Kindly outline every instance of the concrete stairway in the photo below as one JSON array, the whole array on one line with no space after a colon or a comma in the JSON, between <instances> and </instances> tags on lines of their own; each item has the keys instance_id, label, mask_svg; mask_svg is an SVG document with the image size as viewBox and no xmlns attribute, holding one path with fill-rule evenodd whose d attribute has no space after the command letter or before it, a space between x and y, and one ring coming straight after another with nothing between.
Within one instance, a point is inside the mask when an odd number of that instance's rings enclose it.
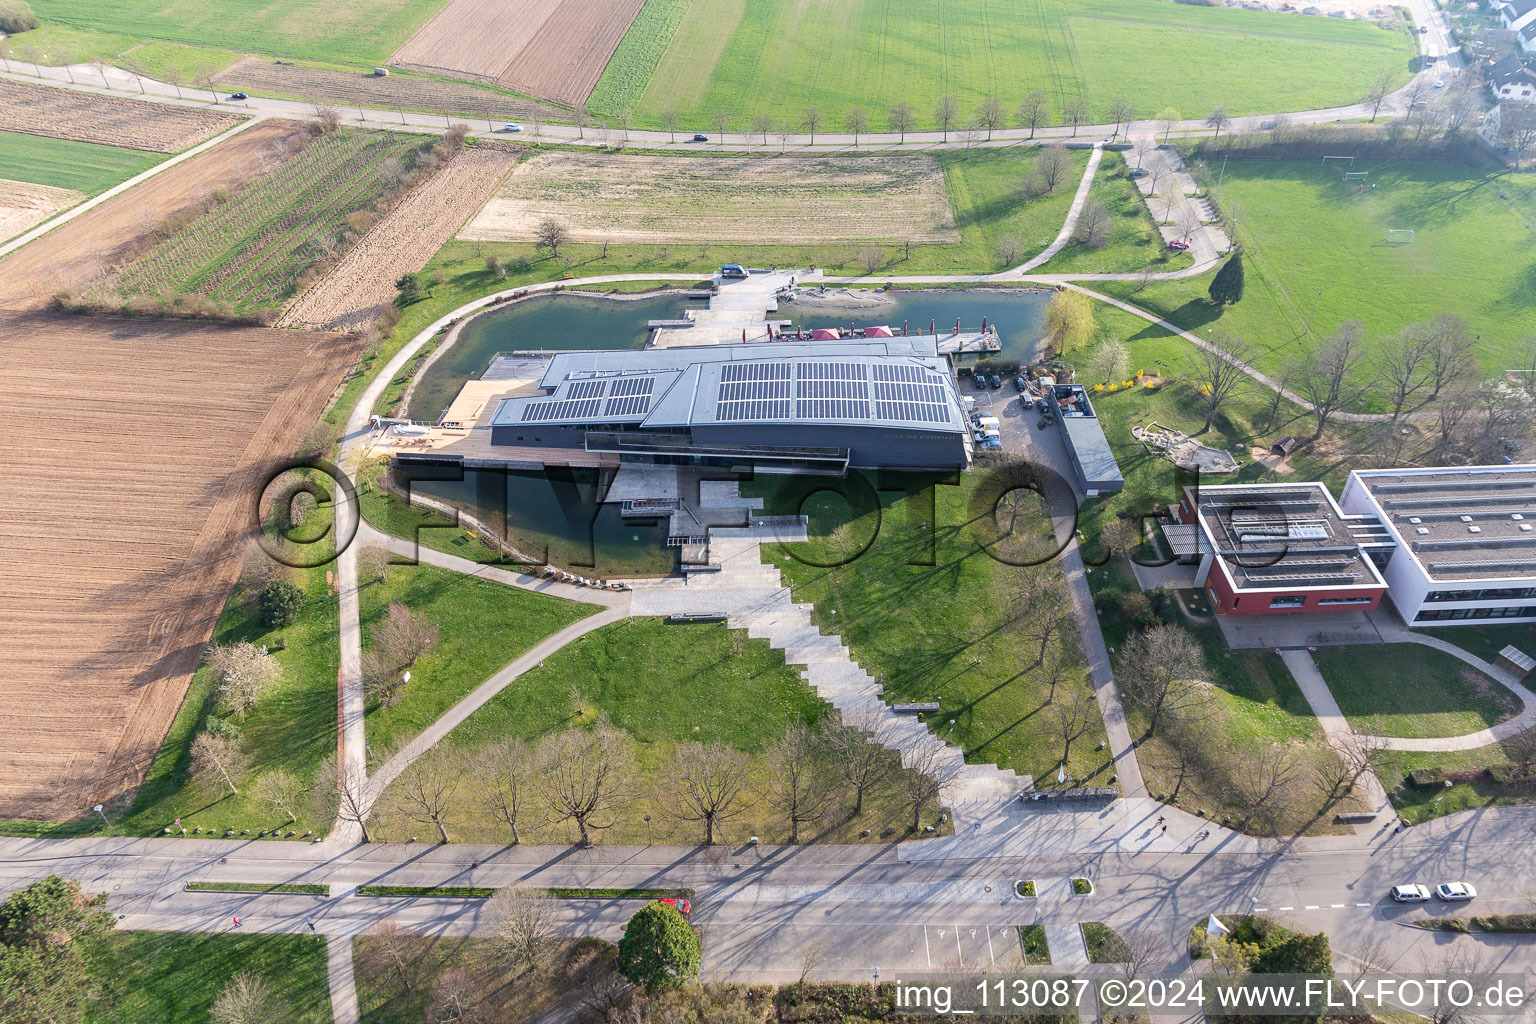
<instances>
[{"instance_id":1,"label":"concrete stairway","mask_svg":"<svg viewBox=\"0 0 1536 1024\"><path fill-rule=\"evenodd\" d=\"M882 686L855 662L838 636L822 634L812 619L812 605L794 602L777 569L762 563L761 543L805 540L804 527L756 522L745 528L715 528L710 531L710 561L721 566L718 572L696 574L680 579L633 581L633 615L711 612L725 612L730 627L745 629L750 637L766 639L783 653L788 664L803 666L801 676L848 720L874 726L873 736L878 742L901 753L903 763L910 766L920 753L942 766L938 775L949 778L941 798L957 820L981 819L1032 785L1032 779L992 765L967 764L960 749L947 745L914 716L895 713L881 698Z\"/></svg>"}]
</instances>

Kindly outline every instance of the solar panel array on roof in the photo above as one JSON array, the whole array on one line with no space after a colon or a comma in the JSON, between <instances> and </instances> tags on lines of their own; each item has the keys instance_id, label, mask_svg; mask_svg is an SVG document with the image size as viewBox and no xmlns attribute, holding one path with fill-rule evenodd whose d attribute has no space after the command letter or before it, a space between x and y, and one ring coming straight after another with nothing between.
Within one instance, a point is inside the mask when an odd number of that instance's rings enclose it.
<instances>
[{"instance_id":1,"label":"solar panel array on roof","mask_svg":"<svg viewBox=\"0 0 1536 1024\"><path fill-rule=\"evenodd\" d=\"M851 380L864 381L868 379L868 368L866 364L851 362L797 362L796 367L797 376L800 381L813 380Z\"/></svg>"},{"instance_id":2,"label":"solar panel array on roof","mask_svg":"<svg viewBox=\"0 0 1536 1024\"><path fill-rule=\"evenodd\" d=\"M586 398L582 399L537 403L531 403L523 407L522 422L534 422L561 419L586 419L595 418L602 403L600 398Z\"/></svg>"},{"instance_id":3,"label":"solar panel array on roof","mask_svg":"<svg viewBox=\"0 0 1536 1024\"><path fill-rule=\"evenodd\" d=\"M723 365L721 369L721 381L752 381L789 380L791 376L791 367L787 362L731 362Z\"/></svg>"},{"instance_id":4,"label":"solar panel array on roof","mask_svg":"<svg viewBox=\"0 0 1536 1024\"><path fill-rule=\"evenodd\" d=\"M796 417L811 419L869 419L869 402L864 399L842 398L799 398L796 403Z\"/></svg>"},{"instance_id":5,"label":"solar panel array on roof","mask_svg":"<svg viewBox=\"0 0 1536 1024\"><path fill-rule=\"evenodd\" d=\"M625 378L614 381L608 398L604 405L603 417L629 416L643 414L649 411L655 380L653 376Z\"/></svg>"},{"instance_id":6,"label":"solar panel array on roof","mask_svg":"<svg viewBox=\"0 0 1536 1024\"><path fill-rule=\"evenodd\" d=\"M607 382L603 380L586 380L572 382L565 396L570 399L584 399L602 396L606 387Z\"/></svg>"}]
</instances>

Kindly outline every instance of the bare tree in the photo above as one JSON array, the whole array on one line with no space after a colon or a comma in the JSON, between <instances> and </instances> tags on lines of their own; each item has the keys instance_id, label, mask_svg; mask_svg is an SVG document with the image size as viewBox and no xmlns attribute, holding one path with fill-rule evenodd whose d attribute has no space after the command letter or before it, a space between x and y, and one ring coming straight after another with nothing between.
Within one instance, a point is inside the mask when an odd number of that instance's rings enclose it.
<instances>
[{"instance_id":1,"label":"bare tree","mask_svg":"<svg viewBox=\"0 0 1536 1024\"><path fill-rule=\"evenodd\" d=\"M954 95L946 92L940 96L936 102L934 110L934 121L941 129L943 133L943 141L947 142L948 133L958 116L958 101Z\"/></svg>"},{"instance_id":2,"label":"bare tree","mask_svg":"<svg viewBox=\"0 0 1536 1024\"><path fill-rule=\"evenodd\" d=\"M662 112L661 121L663 128L669 132L670 142L676 143L676 131L680 116L678 110L674 107L668 107Z\"/></svg>"},{"instance_id":3,"label":"bare tree","mask_svg":"<svg viewBox=\"0 0 1536 1024\"><path fill-rule=\"evenodd\" d=\"M365 583L383 583L387 576L390 556L388 550L381 545L371 544L362 546L357 555L357 571L359 580Z\"/></svg>"},{"instance_id":4,"label":"bare tree","mask_svg":"<svg viewBox=\"0 0 1536 1024\"><path fill-rule=\"evenodd\" d=\"M1157 122L1162 134L1162 140L1165 145L1173 129L1178 126L1181 120L1181 113L1174 108L1168 107L1159 112L1157 116Z\"/></svg>"},{"instance_id":5,"label":"bare tree","mask_svg":"<svg viewBox=\"0 0 1536 1024\"><path fill-rule=\"evenodd\" d=\"M1166 771L1174 777L1174 785L1169 794L1169 802L1176 802L1184 784L1190 777L1200 774L1204 768L1200 755L1200 744L1204 738L1192 723L1188 724L1180 717L1171 715L1164 731L1165 743L1173 758L1172 762L1164 765L1162 770Z\"/></svg>"},{"instance_id":6,"label":"bare tree","mask_svg":"<svg viewBox=\"0 0 1536 1024\"><path fill-rule=\"evenodd\" d=\"M1417 394L1433 387L1433 367L1434 335L1427 325L1410 325L1396 334L1384 338L1374 346L1370 354L1370 364L1377 377L1387 385L1389 398L1393 407L1393 422L1397 421L1405 405Z\"/></svg>"},{"instance_id":7,"label":"bare tree","mask_svg":"<svg viewBox=\"0 0 1536 1024\"><path fill-rule=\"evenodd\" d=\"M250 760L235 742L209 732L203 732L195 738L191 748L190 771L193 777L206 784L216 784L221 781L228 786L232 794L239 794L236 782L249 770Z\"/></svg>"},{"instance_id":8,"label":"bare tree","mask_svg":"<svg viewBox=\"0 0 1536 1024\"><path fill-rule=\"evenodd\" d=\"M492 1009L487 1001L489 995L485 978L481 973L466 967L453 967L439 975L433 980L431 996L426 1006L424 1019L427 1024L492 1024Z\"/></svg>"},{"instance_id":9,"label":"bare tree","mask_svg":"<svg viewBox=\"0 0 1536 1024\"><path fill-rule=\"evenodd\" d=\"M1426 80L1419 76L1415 76L1404 88L1401 93L1401 100L1403 104L1403 114L1404 118L1411 121L1415 113L1422 106L1427 104L1429 97L1429 86Z\"/></svg>"},{"instance_id":10,"label":"bare tree","mask_svg":"<svg viewBox=\"0 0 1536 1024\"><path fill-rule=\"evenodd\" d=\"M819 821L825 813L832 793L823 774L820 744L804 721L796 721L789 726L785 733L767 752L773 770L770 780L770 797L775 807L785 815L790 825L790 844L800 843L800 824Z\"/></svg>"},{"instance_id":11,"label":"bare tree","mask_svg":"<svg viewBox=\"0 0 1536 1024\"><path fill-rule=\"evenodd\" d=\"M410 666L437 644L439 629L422 614L399 602L391 602L388 607L385 621L373 628L371 638L375 649L399 666Z\"/></svg>"},{"instance_id":12,"label":"bare tree","mask_svg":"<svg viewBox=\"0 0 1536 1024\"><path fill-rule=\"evenodd\" d=\"M810 144L814 146L816 133L824 121L824 115L820 108L815 106L805 106L802 111L801 125L810 135Z\"/></svg>"},{"instance_id":13,"label":"bare tree","mask_svg":"<svg viewBox=\"0 0 1536 1024\"><path fill-rule=\"evenodd\" d=\"M563 223L553 218L543 218L536 227L536 248L548 248L552 256L558 258L560 247L568 243L570 235L568 230Z\"/></svg>"},{"instance_id":14,"label":"bare tree","mask_svg":"<svg viewBox=\"0 0 1536 1024\"><path fill-rule=\"evenodd\" d=\"M1112 102L1108 109L1108 117L1114 126L1111 141L1115 141L1123 127L1128 129L1128 125L1134 118L1134 107L1130 101L1122 98Z\"/></svg>"},{"instance_id":15,"label":"bare tree","mask_svg":"<svg viewBox=\"0 0 1536 1024\"><path fill-rule=\"evenodd\" d=\"M1187 630L1173 625L1162 625L1136 632L1121 646L1116 663L1116 677L1121 680L1126 698L1147 710L1150 716L1147 735L1154 734L1163 714L1180 716L1207 700L1199 681L1206 671L1203 648Z\"/></svg>"},{"instance_id":16,"label":"bare tree","mask_svg":"<svg viewBox=\"0 0 1536 1024\"><path fill-rule=\"evenodd\" d=\"M1071 157L1065 148L1058 144L1043 146L1036 160L1034 173L1047 193L1055 192L1071 169Z\"/></svg>"},{"instance_id":17,"label":"bare tree","mask_svg":"<svg viewBox=\"0 0 1536 1024\"><path fill-rule=\"evenodd\" d=\"M1488 987L1490 969L1487 952L1478 946L1456 943L1426 952L1421 957L1420 972L1434 977L1463 979L1469 981L1476 990L1483 991ZM1477 1004L1457 1005L1462 1000L1437 1000L1434 1006L1425 1008L1422 1016L1431 1024L1469 1024L1486 1019L1478 1010Z\"/></svg>"},{"instance_id":18,"label":"bare tree","mask_svg":"<svg viewBox=\"0 0 1536 1024\"><path fill-rule=\"evenodd\" d=\"M416 936L392 920L383 920L366 933L357 945L357 957L364 972L371 976L388 975L406 992L412 991L417 971L415 943Z\"/></svg>"},{"instance_id":19,"label":"bare tree","mask_svg":"<svg viewBox=\"0 0 1536 1024\"><path fill-rule=\"evenodd\" d=\"M624 787L633 768L633 760L627 738L606 722L599 721L593 729L570 729L548 736L539 744L538 755L544 797L550 809L552 822L572 821L578 827L580 846L593 846L593 833L607 829L615 823L614 810L625 797Z\"/></svg>"},{"instance_id":20,"label":"bare tree","mask_svg":"<svg viewBox=\"0 0 1536 1024\"><path fill-rule=\"evenodd\" d=\"M915 121L915 111L912 104L906 101L899 101L892 105L888 114L887 122L889 130L900 133L900 143L904 143L905 133L913 128Z\"/></svg>"},{"instance_id":21,"label":"bare tree","mask_svg":"<svg viewBox=\"0 0 1536 1024\"><path fill-rule=\"evenodd\" d=\"M1074 228L1073 238L1085 247L1096 250L1103 247L1109 240L1113 227L1113 220L1107 207L1101 202L1095 199L1089 199L1080 210L1077 222Z\"/></svg>"},{"instance_id":22,"label":"bare tree","mask_svg":"<svg viewBox=\"0 0 1536 1024\"><path fill-rule=\"evenodd\" d=\"M962 768L963 758L946 745L936 742L924 742L907 753L907 763L902 770L902 782L912 809L911 832L916 833L921 830L921 818L924 807L937 800L946 786L958 776Z\"/></svg>"},{"instance_id":23,"label":"bare tree","mask_svg":"<svg viewBox=\"0 0 1536 1024\"><path fill-rule=\"evenodd\" d=\"M1092 693L1080 688L1068 688L1060 699L1050 704L1050 717L1056 736L1064 743L1060 761L1064 765L1070 760L1070 746L1090 729L1098 714L1097 703Z\"/></svg>"},{"instance_id":24,"label":"bare tree","mask_svg":"<svg viewBox=\"0 0 1536 1024\"><path fill-rule=\"evenodd\" d=\"M998 263L1004 266L1011 266L1017 263L1023 251L1023 244L1016 235L1010 233L1001 236L996 246L995 253Z\"/></svg>"},{"instance_id":25,"label":"bare tree","mask_svg":"<svg viewBox=\"0 0 1536 1024\"><path fill-rule=\"evenodd\" d=\"M1384 731L1378 721L1370 733L1350 732L1340 740L1334 752L1336 756L1321 763L1314 775L1314 784L1324 797L1326 808L1339 801L1357 786L1362 778L1377 771L1385 762L1388 751L1380 734Z\"/></svg>"},{"instance_id":26,"label":"bare tree","mask_svg":"<svg viewBox=\"0 0 1536 1024\"><path fill-rule=\"evenodd\" d=\"M324 135L332 134L340 128L342 120L342 115L339 109L334 106L326 104L316 105L315 125L317 126L315 134Z\"/></svg>"},{"instance_id":27,"label":"bare tree","mask_svg":"<svg viewBox=\"0 0 1536 1024\"><path fill-rule=\"evenodd\" d=\"M679 807L674 813L683 820L703 822L704 831L703 846L714 846L716 828L738 816L747 808L746 791L748 760L743 752L717 743L707 745L686 741L678 748L676 771L680 784Z\"/></svg>"},{"instance_id":28,"label":"bare tree","mask_svg":"<svg viewBox=\"0 0 1536 1024\"><path fill-rule=\"evenodd\" d=\"M1026 567L1011 573L1004 595L1009 620L1017 625L1020 639L1034 648L1033 668L1044 664L1048 651L1053 644L1058 644L1075 631L1070 589L1054 562Z\"/></svg>"},{"instance_id":29,"label":"bare tree","mask_svg":"<svg viewBox=\"0 0 1536 1024\"><path fill-rule=\"evenodd\" d=\"M452 802L463 779L463 760L452 750L435 747L424 755L411 762L400 774L391 788L397 807L409 820L436 827L442 844L450 842L447 826L453 810Z\"/></svg>"},{"instance_id":30,"label":"bare tree","mask_svg":"<svg viewBox=\"0 0 1536 1024\"><path fill-rule=\"evenodd\" d=\"M291 822L297 822L296 810L305 794L304 784L290 773L282 770L273 770L259 776L253 786L253 793L257 799L287 814Z\"/></svg>"},{"instance_id":31,"label":"bare tree","mask_svg":"<svg viewBox=\"0 0 1536 1024\"><path fill-rule=\"evenodd\" d=\"M787 152L787 143L794 137L795 133L794 129L788 122L781 122L775 133L781 143L781 154Z\"/></svg>"},{"instance_id":32,"label":"bare tree","mask_svg":"<svg viewBox=\"0 0 1536 1024\"><path fill-rule=\"evenodd\" d=\"M1252 346L1244 337L1213 331L1209 339L1210 348L1198 347L1191 354L1185 370L1204 410L1204 429L1209 430L1222 407L1231 399L1242 393L1251 383L1251 379L1241 366L1251 358Z\"/></svg>"},{"instance_id":33,"label":"bare tree","mask_svg":"<svg viewBox=\"0 0 1536 1024\"><path fill-rule=\"evenodd\" d=\"M538 774L534 754L525 741L515 737L503 737L479 749L473 768L474 783L481 793L482 803L493 819L510 829L512 846L520 843L518 823L533 795Z\"/></svg>"},{"instance_id":34,"label":"bare tree","mask_svg":"<svg viewBox=\"0 0 1536 1024\"><path fill-rule=\"evenodd\" d=\"M855 791L854 815L861 815L864 797L869 789L885 780L891 772L891 760L884 744L891 736L890 724L881 712L870 707L843 713L841 724L823 726L823 737L833 772Z\"/></svg>"},{"instance_id":35,"label":"bare tree","mask_svg":"<svg viewBox=\"0 0 1536 1024\"><path fill-rule=\"evenodd\" d=\"M1074 97L1067 100L1063 108L1062 119L1063 123L1071 126L1073 137L1077 134L1079 126L1088 122L1091 115L1086 101L1080 97Z\"/></svg>"},{"instance_id":36,"label":"bare tree","mask_svg":"<svg viewBox=\"0 0 1536 1024\"><path fill-rule=\"evenodd\" d=\"M282 667L266 648L244 641L229 645L212 645L208 648L205 661L213 677L215 689L221 703L242 717L282 676Z\"/></svg>"},{"instance_id":37,"label":"bare tree","mask_svg":"<svg viewBox=\"0 0 1536 1024\"><path fill-rule=\"evenodd\" d=\"M1373 81L1363 101L1371 108L1370 120L1373 124L1392 91L1392 78L1389 72L1383 72Z\"/></svg>"},{"instance_id":38,"label":"bare tree","mask_svg":"<svg viewBox=\"0 0 1536 1024\"><path fill-rule=\"evenodd\" d=\"M401 699L405 685L404 674L387 656L376 650L368 650L362 656L360 667L362 687L366 703L385 709L394 705Z\"/></svg>"},{"instance_id":39,"label":"bare tree","mask_svg":"<svg viewBox=\"0 0 1536 1024\"><path fill-rule=\"evenodd\" d=\"M977 125L987 130L987 140L990 141L994 130L1004 125L1004 115L1001 103L996 97L986 97L978 107L976 118Z\"/></svg>"},{"instance_id":40,"label":"bare tree","mask_svg":"<svg viewBox=\"0 0 1536 1024\"><path fill-rule=\"evenodd\" d=\"M711 115L711 123L718 137L717 144L722 146L732 120L732 115L730 111L725 109L718 109Z\"/></svg>"},{"instance_id":41,"label":"bare tree","mask_svg":"<svg viewBox=\"0 0 1536 1024\"><path fill-rule=\"evenodd\" d=\"M280 1024L288 1018L288 1009L276 988L263 977L251 972L241 972L228 981L209 1010L209 1020L215 1024Z\"/></svg>"},{"instance_id":42,"label":"bare tree","mask_svg":"<svg viewBox=\"0 0 1536 1024\"><path fill-rule=\"evenodd\" d=\"M1049 125L1049 109L1046 95L1037 89L1029 93L1019 105L1016 114L1019 125L1028 129L1030 133L1029 137L1033 140L1039 128Z\"/></svg>"},{"instance_id":43,"label":"bare tree","mask_svg":"<svg viewBox=\"0 0 1536 1024\"><path fill-rule=\"evenodd\" d=\"M1235 766L1232 783L1233 794L1243 807L1244 817L1238 827L1245 832L1259 816L1271 817L1274 811L1283 805L1303 776L1303 766L1295 751L1289 746L1277 743L1255 750L1248 750Z\"/></svg>"},{"instance_id":44,"label":"bare tree","mask_svg":"<svg viewBox=\"0 0 1536 1024\"><path fill-rule=\"evenodd\" d=\"M844 125L848 132L854 135L856 149L859 144L860 136L868 130L870 121L867 111L859 107L852 107L845 116Z\"/></svg>"},{"instance_id":45,"label":"bare tree","mask_svg":"<svg viewBox=\"0 0 1536 1024\"><path fill-rule=\"evenodd\" d=\"M1143 162L1148 154L1156 148L1156 142L1152 136L1138 136L1131 140L1131 146L1137 160L1136 169L1141 169ZM1155 183L1152 188L1155 190Z\"/></svg>"},{"instance_id":46,"label":"bare tree","mask_svg":"<svg viewBox=\"0 0 1536 1024\"><path fill-rule=\"evenodd\" d=\"M1207 117L1205 123L1215 131L1214 138L1219 138L1221 131L1229 124L1230 119L1222 105L1216 105Z\"/></svg>"},{"instance_id":47,"label":"bare tree","mask_svg":"<svg viewBox=\"0 0 1536 1024\"><path fill-rule=\"evenodd\" d=\"M766 113L754 115L751 121L753 131L761 136L763 144L767 146L769 134L774 130L777 123L775 117Z\"/></svg>"},{"instance_id":48,"label":"bare tree","mask_svg":"<svg viewBox=\"0 0 1536 1024\"><path fill-rule=\"evenodd\" d=\"M868 275L874 273L885 263L885 255L883 249L875 246L869 246L860 250L858 257L860 264Z\"/></svg>"},{"instance_id":49,"label":"bare tree","mask_svg":"<svg viewBox=\"0 0 1536 1024\"><path fill-rule=\"evenodd\" d=\"M547 962L553 943L555 908L550 894L545 890L524 886L505 886L498 889L487 904L493 929L503 941L512 960L527 971L537 971Z\"/></svg>"},{"instance_id":50,"label":"bare tree","mask_svg":"<svg viewBox=\"0 0 1536 1024\"><path fill-rule=\"evenodd\" d=\"M1426 328L1431 340L1428 356L1431 385L1431 398L1437 398L1445 387L1477 375L1476 343L1465 321L1450 314L1439 314L1430 321Z\"/></svg>"},{"instance_id":51,"label":"bare tree","mask_svg":"<svg viewBox=\"0 0 1536 1024\"><path fill-rule=\"evenodd\" d=\"M1530 774L1533 764L1536 764L1536 729L1529 729L1503 740L1501 746L1505 755L1517 768L1519 775L1523 777Z\"/></svg>"},{"instance_id":52,"label":"bare tree","mask_svg":"<svg viewBox=\"0 0 1536 1024\"><path fill-rule=\"evenodd\" d=\"M350 764L346 770L339 770L337 755L333 753L324 758L313 785L313 806L311 812L315 818L322 819L333 816L339 821L357 825L365 842L372 842L367 823L373 814L368 794L365 766Z\"/></svg>"},{"instance_id":53,"label":"bare tree","mask_svg":"<svg viewBox=\"0 0 1536 1024\"><path fill-rule=\"evenodd\" d=\"M801 948L800 971L798 979L799 984L804 985L810 976L825 960L829 951L826 941L819 939L812 939L803 943Z\"/></svg>"},{"instance_id":54,"label":"bare tree","mask_svg":"<svg viewBox=\"0 0 1536 1024\"><path fill-rule=\"evenodd\" d=\"M1333 413L1365 391L1360 381L1360 372L1366 353L1363 328L1359 320L1349 320L1340 326L1310 357L1291 364L1290 377L1294 389L1313 406L1317 424L1311 441L1322 436Z\"/></svg>"}]
</instances>

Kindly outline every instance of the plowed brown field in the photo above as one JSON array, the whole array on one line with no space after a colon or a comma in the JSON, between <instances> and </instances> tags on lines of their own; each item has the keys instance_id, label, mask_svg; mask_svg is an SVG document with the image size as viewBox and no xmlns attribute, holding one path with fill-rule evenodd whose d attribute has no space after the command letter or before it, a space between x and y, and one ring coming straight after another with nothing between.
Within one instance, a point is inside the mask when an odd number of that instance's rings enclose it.
<instances>
[{"instance_id":1,"label":"plowed brown field","mask_svg":"<svg viewBox=\"0 0 1536 1024\"><path fill-rule=\"evenodd\" d=\"M389 62L401 66L480 79L575 107L584 103L645 0L469 0L455 0L402 46Z\"/></svg>"},{"instance_id":2,"label":"plowed brown field","mask_svg":"<svg viewBox=\"0 0 1536 1024\"><path fill-rule=\"evenodd\" d=\"M156 225L167 216L193 207L216 189L239 184L256 172L266 153L276 151L286 139L304 132L304 126L291 121L268 121L253 126L215 147L163 172L47 234L0 261L0 309L34 309L43 307L52 295L65 288L83 293L142 249Z\"/></svg>"},{"instance_id":3,"label":"plowed brown field","mask_svg":"<svg viewBox=\"0 0 1536 1024\"><path fill-rule=\"evenodd\" d=\"M575 106L583 104L600 78L607 64L644 2L640 0L565 0L545 22L538 33L514 56L497 82L505 87Z\"/></svg>"},{"instance_id":4,"label":"plowed brown field","mask_svg":"<svg viewBox=\"0 0 1536 1024\"><path fill-rule=\"evenodd\" d=\"M0 493L0 533L7 556L0 565L0 606L6 609L0 656L0 818L66 819L88 815L93 804L124 797L138 785L178 708L239 568L257 489L278 460L295 448L356 354L356 339L331 334L0 311L0 348L7 352L0 399L14 426L0 435L0 459L9 479Z\"/></svg>"},{"instance_id":5,"label":"plowed brown field","mask_svg":"<svg viewBox=\"0 0 1536 1024\"><path fill-rule=\"evenodd\" d=\"M403 274L420 270L440 247L483 205L518 159L514 151L477 146L463 153L402 201L339 262L329 275L294 301L281 319L282 326L316 326L331 329L350 329L372 321L397 292L393 283Z\"/></svg>"},{"instance_id":6,"label":"plowed brown field","mask_svg":"<svg viewBox=\"0 0 1536 1024\"><path fill-rule=\"evenodd\" d=\"M0 79L0 129L155 152L172 153L186 149L238 124L243 118L233 114L177 107Z\"/></svg>"},{"instance_id":7,"label":"plowed brown field","mask_svg":"<svg viewBox=\"0 0 1536 1024\"><path fill-rule=\"evenodd\" d=\"M85 195L76 191L37 184L0 179L0 241L4 241L29 229L53 214L83 200Z\"/></svg>"}]
</instances>

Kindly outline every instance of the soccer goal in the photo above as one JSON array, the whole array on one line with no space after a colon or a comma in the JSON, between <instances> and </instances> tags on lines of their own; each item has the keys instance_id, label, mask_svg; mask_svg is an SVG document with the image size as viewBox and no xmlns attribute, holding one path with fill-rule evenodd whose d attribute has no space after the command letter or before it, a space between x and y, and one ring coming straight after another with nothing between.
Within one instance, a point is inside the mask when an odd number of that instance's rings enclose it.
<instances>
[{"instance_id":1,"label":"soccer goal","mask_svg":"<svg viewBox=\"0 0 1536 1024\"><path fill-rule=\"evenodd\" d=\"M1325 168L1329 167L1331 161L1335 161L1342 162L1345 167L1352 167L1353 161L1356 158L1352 156L1332 155L1326 155L1322 157L1322 166Z\"/></svg>"},{"instance_id":2,"label":"soccer goal","mask_svg":"<svg viewBox=\"0 0 1536 1024\"><path fill-rule=\"evenodd\" d=\"M1356 181L1363 181L1368 178L1369 172L1365 171L1355 172L1351 171L1343 173L1343 181L1347 182Z\"/></svg>"},{"instance_id":3,"label":"soccer goal","mask_svg":"<svg viewBox=\"0 0 1536 1024\"><path fill-rule=\"evenodd\" d=\"M1388 229L1387 234L1387 242L1405 244L1414 242L1415 232L1413 229Z\"/></svg>"}]
</instances>

